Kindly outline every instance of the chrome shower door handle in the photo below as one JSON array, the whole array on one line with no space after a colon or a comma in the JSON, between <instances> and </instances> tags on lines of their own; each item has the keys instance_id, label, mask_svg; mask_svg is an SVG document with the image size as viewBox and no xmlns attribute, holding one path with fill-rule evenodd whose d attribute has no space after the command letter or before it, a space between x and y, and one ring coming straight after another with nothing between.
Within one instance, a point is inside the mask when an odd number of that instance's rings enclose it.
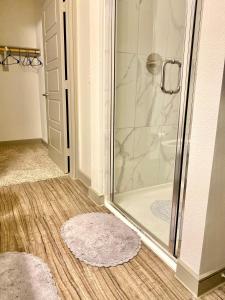
<instances>
[{"instance_id":1,"label":"chrome shower door handle","mask_svg":"<svg viewBox=\"0 0 225 300\"><path fill-rule=\"evenodd\" d=\"M168 60L165 60L162 66L162 74L161 89L164 93L172 95L173 94L178 94L181 88L181 69L182 65L180 61L171 59L166 59ZM178 67L178 83L176 89L172 90L167 90L165 86L166 76L166 67L168 64L177 65Z\"/></svg>"}]
</instances>

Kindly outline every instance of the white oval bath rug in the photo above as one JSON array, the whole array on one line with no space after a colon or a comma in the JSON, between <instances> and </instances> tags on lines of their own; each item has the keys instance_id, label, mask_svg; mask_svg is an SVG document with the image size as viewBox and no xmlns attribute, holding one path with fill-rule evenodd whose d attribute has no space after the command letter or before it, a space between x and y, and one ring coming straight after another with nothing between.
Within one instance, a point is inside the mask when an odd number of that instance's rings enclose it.
<instances>
[{"instance_id":1,"label":"white oval bath rug","mask_svg":"<svg viewBox=\"0 0 225 300\"><path fill-rule=\"evenodd\" d=\"M39 258L30 254L25 253L13 252L7 252L0 255L0 299L3 300L32 300L30 299L41 300L45 299L52 300L58 300L57 289L54 282L48 266Z\"/></svg>"},{"instance_id":2,"label":"white oval bath rug","mask_svg":"<svg viewBox=\"0 0 225 300\"><path fill-rule=\"evenodd\" d=\"M125 224L113 215L106 213L88 213L76 216L68 220L61 228L61 235L67 245L75 256L82 261L93 266L104 267L116 266L127 262L135 256L136 256L141 246L141 242L139 236Z\"/></svg>"}]
</instances>

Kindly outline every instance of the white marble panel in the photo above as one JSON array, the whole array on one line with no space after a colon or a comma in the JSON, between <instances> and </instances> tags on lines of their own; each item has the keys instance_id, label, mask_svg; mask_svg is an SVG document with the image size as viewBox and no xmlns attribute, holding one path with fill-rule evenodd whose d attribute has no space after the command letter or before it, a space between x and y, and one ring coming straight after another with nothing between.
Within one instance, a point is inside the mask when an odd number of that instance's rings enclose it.
<instances>
[{"instance_id":1,"label":"white marble panel","mask_svg":"<svg viewBox=\"0 0 225 300\"><path fill-rule=\"evenodd\" d=\"M175 164L176 153L177 135L177 126L162 126L161 129L160 153L159 162L159 182L160 184L173 182L174 178Z\"/></svg>"},{"instance_id":2,"label":"white marble panel","mask_svg":"<svg viewBox=\"0 0 225 300\"><path fill-rule=\"evenodd\" d=\"M116 88L115 111L115 128L126 128L134 126L135 110L136 85L137 77L137 54L117 53L116 62Z\"/></svg>"},{"instance_id":3,"label":"white marble panel","mask_svg":"<svg viewBox=\"0 0 225 300\"><path fill-rule=\"evenodd\" d=\"M185 37L186 9L186 1L174 0L169 0L168 3L169 5L167 23L168 21L168 38L167 53L167 57L175 58L181 60L182 62L183 58L184 41Z\"/></svg>"},{"instance_id":4,"label":"white marble panel","mask_svg":"<svg viewBox=\"0 0 225 300\"><path fill-rule=\"evenodd\" d=\"M134 129L130 128L125 128L127 129L117 129L115 133L115 157L114 162L115 172L114 176L115 182L115 191L118 192L123 192L131 190L133 187L133 180L132 176L133 172L133 153L134 133Z\"/></svg>"},{"instance_id":5,"label":"white marble panel","mask_svg":"<svg viewBox=\"0 0 225 300\"><path fill-rule=\"evenodd\" d=\"M144 127L155 126L161 124L161 109L164 97L164 95L161 90L160 87L161 74L153 75L147 71L146 66L146 62L147 58L144 54L138 57L137 80L137 93L136 100L135 123L135 127Z\"/></svg>"},{"instance_id":6,"label":"white marble panel","mask_svg":"<svg viewBox=\"0 0 225 300\"><path fill-rule=\"evenodd\" d=\"M117 51L131 53L137 53L138 41L139 14L139 10L140 0L118 0L117 3L117 42L116 47Z\"/></svg>"},{"instance_id":7,"label":"white marble panel","mask_svg":"<svg viewBox=\"0 0 225 300\"><path fill-rule=\"evenodd\" d=\"M135 164L133 176L133 189L140 188L144 188L144 187L156 185L158 181L159 163L159 157L160 127L156 126L154 127L148 127L136 128L134 134L134 164Z\"/></svg>"},{"instance_id":8,"label":"white marble panel","mask_svg":"<svg viewBox=\"0 0 225 300\"><path fill-rule=\"evenodd\" d=\"M115 190L119 193L173 181L176 150L176 139L179 114L180 94L174 95L167 95L162 92L160 87L161 81L161 73L154 76L147 71L146 66L147 56L153 52L160 54L163 60L170 58L179 59L182 63L186 8L184 1L176 0L117 0L117 25L116 86L115 115L116 141L115 146ZM169 64L166 71L166 88L175 89L178 82L178 67Z\"/></svg>"},{"instance_id":9,"label":"white marble panel","mask_svg":"<svg viewBox=\"0 0 225 300\"><path fill-rule=\"evenodd\" d=\"M174 126L178 124L179 113L180 101L180 94L168 95L170 94L164 94L163 103L162 102L161 113L161 125L165 126L169 125L171 126L173 125Z\"/></svg>"},{"instance_id":10,"label":"white marble panel","mask_svg":"<svg viewBox=\"0 0 225 300\"><path fill-rule=\"evenodd\" d=\"M143 0L141 1L140 2L140 11L139 24L138 45L138 53L140 54L144 54L149 55L153 50L153 39L154 19L154 7L153 5L155 0Z\"/></svg>"},{"instance_id":11,"label":"white marble panel","mask_svg":"<svg viewBox=\"0 0 225 300\"><path fill-rule=\"evenodd\" d=\"M164 58L166 57L167 51L168 39L169 41L168 34L169 29L168 24L168 18L170 5L168 0L156 0L158 1L154 1L154 31L153 38L154 36L153 50Z\"/></svg>"}]
</instances>

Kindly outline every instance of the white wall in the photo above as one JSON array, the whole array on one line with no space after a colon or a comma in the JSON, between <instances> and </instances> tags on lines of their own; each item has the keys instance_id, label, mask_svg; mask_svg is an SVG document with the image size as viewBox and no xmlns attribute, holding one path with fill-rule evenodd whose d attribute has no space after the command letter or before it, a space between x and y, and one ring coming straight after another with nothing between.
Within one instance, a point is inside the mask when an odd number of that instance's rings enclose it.
<instances>
[{"instance_id":1,"label":"white wall","mask_svg":"<svg viewBox=\"0 0 225 300\"><path fill-rule=\"evenodd\" d=\"M204 240L202 252L202 258L201 262L200 273L203 274L207 273L213 270L219 270L225 267L225 236L224 232L225 226L225 188L224 184L225 174L225 161L224 157L225 153L225 69L224 69L222 93L220 102L218 123L217 128L216 142L215 147L213 163L210 186L208 206L207 210L205 232L204 236Z\"/></svg>"},{"instance_id":2,"label":"white wall","mask_svg":"<svg viewBox=\"0 0 225 300\"><path fill-rule=\"evenodd\" d=\"M204 256L204 260L208 261L205 267L202 258L202 254L204 246L204 238L210 228L206 224L209 220L207 217L207 209L211 209L208 205L210 185L213 161L217 126L224 61L225 53L225 29L224 25L225 13L225 4L224 0L213 1L205 0L203 7L203 12L199 44L197 75L195 89L192 126L187 184L186 198L184 216L183 231L180 260L188 266L191 270L197 274L208 271L213 268L216 269L224 258L224 253L219 252L213 253L221 256L215 261L211 251L208 251L209 256ZM212 231L219 236L224 234L224 222L221 222L221 226L220 230L216 231L220 226L211 227ZM224 247L224 240L217 241L217 246L211 238L210 248L219 247ZM216 212L211 219L210 224L214 226L212 221L216 216ZM216 199L214 204L219 205Z\"/></svg>"},{"instance_id":3,"label":"white wall","mask_svg":"<svg viewBox=\"0 0 225 300\"><path fill-rule=\"evenodd\" d=\"M40 113L39 92L39 84L38 71L18 66L10 66L8 72L3 72L0 66L0 141L27 139L42 138ZM40 19L40 2L35 0L1 0L0 21L0 26L1 30L0 35L0 44L3 45L23 47L37 47L36 26Z\"/></svg>"},{"instance_id":4,"label":"white wall","mask_svg":"<svg viewBox=\"0 0 225 300\"><path fill-rule=\"evenodd\" d=\"M91 176L91 112L90 89L90 43L89 10L89 0L84 0L80 1L77 1L77 27L78 47L77 51L78 71L79 76L78 77L78 131L79 159L78 166L79 170L86 176L90 178Z\"/></svg>"}]
</instances>

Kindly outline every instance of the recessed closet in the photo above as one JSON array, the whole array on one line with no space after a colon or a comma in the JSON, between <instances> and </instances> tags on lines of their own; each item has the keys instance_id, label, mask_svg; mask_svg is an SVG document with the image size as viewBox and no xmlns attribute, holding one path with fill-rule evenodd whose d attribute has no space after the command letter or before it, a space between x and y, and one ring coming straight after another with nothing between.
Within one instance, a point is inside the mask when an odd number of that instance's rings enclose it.
<instances>
[{"instance_id":1,"label":"recessed closet","mask_svg":"<svg viewBox=\"0 0 225 300\"><path fill-rule=\"evenodd\" d=\"M32 181L59 176L69 172L69 135L68 112L69 107L68 96L69 95L66 74L66 16L61 2L54 0L1 0L0 21L0 101L0 186L28 181Z\"/></svg>"}]
</instances>

